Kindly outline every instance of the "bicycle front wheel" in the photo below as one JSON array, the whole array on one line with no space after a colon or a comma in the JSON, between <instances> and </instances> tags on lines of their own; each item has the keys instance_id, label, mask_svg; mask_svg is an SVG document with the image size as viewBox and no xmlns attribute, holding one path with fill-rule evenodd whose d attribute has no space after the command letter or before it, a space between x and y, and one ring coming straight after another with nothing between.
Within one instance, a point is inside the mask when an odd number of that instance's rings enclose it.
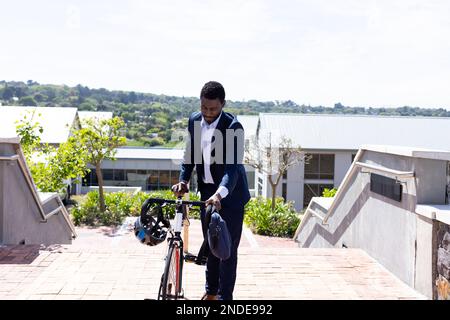
<instances>
[{"instance_id":1,"label":"bicycle front wheel","mask_svg":"<svg viewBox=\"0 0 450 320\"><path fill-rule=\"evenodd\" d=\"M181 277L183 265L183 255L181 247L174 243L169 246L169 248L163 275L161 281L159 293L159 298L163 300L175 300L182 297L181 293L182 289L181 283L182 279Z\"/></svg>"}]
</instances>

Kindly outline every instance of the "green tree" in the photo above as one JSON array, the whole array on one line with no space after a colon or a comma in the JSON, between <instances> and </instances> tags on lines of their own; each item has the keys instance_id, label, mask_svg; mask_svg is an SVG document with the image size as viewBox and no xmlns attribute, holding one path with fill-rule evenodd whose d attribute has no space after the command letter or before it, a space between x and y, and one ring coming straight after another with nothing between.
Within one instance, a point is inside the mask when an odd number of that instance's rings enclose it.
<instances>
[{"instance_id":1,"label":"green tree","mask_svg":"<svg viewBox=\"0 0 450 320\"><path fill-rule=\"evenodd\" d=\"M42 126L36 121L34 121L35 111L28 116L26 114L23 119L17 122L16 131L20 139L22 149L32 176L35 183L38 189L43 192L60 192L66 188L65 180L73 179L86 174L87 170L86 156L87 154L86 150L79 146L73 137L69 138L67 142L60 144L58 148L50 146L46 143L42 143L40 136L44 130Z\"/></svg>"},{"instance_id":2,"label":"green tree","mask_svg":"<svg viewBox=\"0 0 450 320\"><path fill-rule=\"evenodd\" d=\"M143 142L145 146L149 146L152 147L160 145L162 145L166 142L160 137L149 138L147 137L143 137L139 140Z\"/></svg>"},{"instance_id":3,"label":"green tree","mask_svg":"<svg viewBox=\"0 0 450 320\"><path fill-rule=\"evenodd\" d=\"M23 117L24 118L16 122L16 133L20 139L21 147L23 151L25 157L28 164L31 165L31 160L34 153L42 151L41 139L39 135L43 133L43 127L36 121L33 122L35 111Z\"/></svg>"},{"instance_id":4,"label":"green tree","mask_svg":"<svg viewBox=\"0 0 450 320\"><path fill-rule=\"evenodd\" d=\"M26 106L37 106L37 102L36 101L33 97L29 96L26 96L19 99L19 105Z\"/></svg>"},{"instance_id":5,"label":"green tree","mask_svg":"<svg viewBox=\"0 0 450 320\"><path fill-rule=\"evenodd\" d=\"M87 151L87 162L95 166L99 189L99 208L101 212L105 212L106 208L105 204L103 188L104 186L103 177L101 169L101 165L104 160L109 159L113 160L116 152L116 148L126 144L126 138L121 135L121 130L124 125L124 121L119 117L115 117L111 119L96 120L98 119L88 119L83 122L80 130L74 132L74 138L81 147Z\"/></svg>"},{"instance_id":6,"label":"green tree","mask_svg":"<svg viewBox=\"0 0 450 320\"><path fill-rule=\"evenodd\" d=\"M2 95L2 99L6 101L9 101L14 95L14 90L6 85L3 91Z\"/></svg>"},{"instance_id":7,"label":"green tree","mask_svg":"<svg viewBox=\"0 0 450 320\"><path fill-rule=\"evenodd\" d=\"M272 196L271 209L275 212L276 200L276 193L277 187L282 177L286 174L288 169L302 161L308 160L302 151L301 146L295 146L290 138L283 136L281 136L275 147L272 137L268 136L262 143L259 139L254 138L253 141L246 146L245 154L244 158L246 163L250 165L260 172L265 173L268 177L268 181L271 186Z\"/></svg>"}]
</instances>

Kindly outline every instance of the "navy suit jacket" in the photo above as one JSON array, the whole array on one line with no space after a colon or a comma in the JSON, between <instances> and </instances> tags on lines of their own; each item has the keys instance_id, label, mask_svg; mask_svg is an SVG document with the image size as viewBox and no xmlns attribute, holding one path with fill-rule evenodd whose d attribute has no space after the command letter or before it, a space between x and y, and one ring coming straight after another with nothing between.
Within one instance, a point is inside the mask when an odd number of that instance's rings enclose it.
<instances>
[{"instance_id":1,"label":"navy suit jacket","mask_svg":"<svg viewBox=\"0 0 450 320\"><path fill-rule=\"evenodd\" d=\"M224 208L243 208L250 198L247 179L245 169L243 165L244 143L243 129L242 125L238 122L236 117L229 113L223 112L216 128L221 134L223 138L222 148L223 161L219 160L210 164L211 173L216 189L220 186L226 187L230 193L220 202ZM189 181L194 167L196 168L198 183L198 187L201 194L205 185L203 181L204 169L201 148L201 139L200 135L201 131L200 123L202 118L201 112L195 112L190 116L188 124L189 137L186 149L183 163L181 167L180 180ZM212 152L213 156L221 158L217 151L220 151L220 143ZM241 134L232 135L237 129ZM215 142L221 140L216 138Z\"/></svg>"}]
</instances>

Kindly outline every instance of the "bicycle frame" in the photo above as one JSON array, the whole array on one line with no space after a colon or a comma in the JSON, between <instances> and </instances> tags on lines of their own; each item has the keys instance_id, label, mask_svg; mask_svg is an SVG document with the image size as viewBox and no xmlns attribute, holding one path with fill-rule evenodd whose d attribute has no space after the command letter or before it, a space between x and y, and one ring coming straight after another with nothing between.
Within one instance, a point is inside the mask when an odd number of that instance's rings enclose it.
<instances>
[{"instance_id":1,"label":"bicycle frame","mask_svg":"<svg viewBox=\"0 0 450 320\"><path fill-rule=\"evenodd\" d=\"M169 226L168 248L166 257L165 258L165 265L164 272L162 276L158 295L158 299L164 299L162 300L183 298L184 294L182 286L182 274L184 261L193 261L196 257L192 255L184 255L183 240L181 234L183 227L183 222L187 221L187 213L186 206L203 206L206 204L201 201L189 201L179 198L176 200L171 200L155 198L149 200L154 203L160 204L176 204L175 216L174 223ZM170 280L171 276L175 278Z\"/></svg>"}]
</instances>

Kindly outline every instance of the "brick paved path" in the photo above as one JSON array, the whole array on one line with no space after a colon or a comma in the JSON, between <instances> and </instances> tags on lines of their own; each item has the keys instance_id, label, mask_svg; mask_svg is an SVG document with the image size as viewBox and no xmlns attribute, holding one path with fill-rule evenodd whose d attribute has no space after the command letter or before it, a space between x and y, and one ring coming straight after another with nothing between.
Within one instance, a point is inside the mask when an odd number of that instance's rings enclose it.
<instances>
[{"instance_id":1,"label":"brick paved path","mask_svg":"<svg viewBox=\"0 0 450 320\"><path fill-rule=\"evenodd\" d=\"M78 228L79 237L73 241L73 245L54 246L50 248L41 248L32 245L0 246L0 299L156 299L164 262L163 258L166 247L165 243L155 247L149 247L139 244L132 233L125 228L114 230L107 228L92 229ZM235 299L425 299L387 271L361 250L355 249L299 249L291 239L272 238L253 235L247 231L243 233L239 255L237 284L235 290ZM204 278L204 267L193 264L185 264L184 282L186 299L199 299L203 292ZM201 242L201 233L198 221L191 221L190 251L196 254Z\"/></svg>"}]
</instances>

